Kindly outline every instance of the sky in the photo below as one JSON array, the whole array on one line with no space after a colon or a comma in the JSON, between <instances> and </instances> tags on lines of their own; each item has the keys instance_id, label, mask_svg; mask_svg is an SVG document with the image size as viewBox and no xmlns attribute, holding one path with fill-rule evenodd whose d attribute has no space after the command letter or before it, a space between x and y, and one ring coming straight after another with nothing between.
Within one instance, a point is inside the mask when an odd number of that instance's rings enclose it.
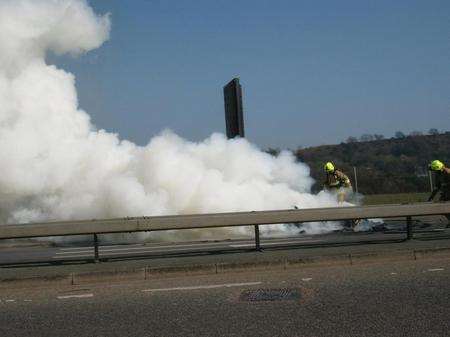
<instances>
[{"instance_id":1,"label":"sky","mask_svg":"<svg viewBox=\"0 0 450 337\"><path fill-rule=\"evenodd\" d=\"M151 137L167 128L190 140L201 141L215 131L225 133L223 86L234 77L239 77L242 84L246 138L262 148L291 148L340 143L350 136L378 133L390 137L398 130L408 133L414 130L426 131L431 128L450 131L450 4L449 0L307 1L280 1L250 0L246 1L198 0L194 1L134 0L89 0L90 5L100 14L109 12L112 20L111 39L100 48L80 57L50 55L47 60L76 74L80 107L88 112L97 128L118 133L123 138L145 145Z\"/></svg>"}]
</instances>

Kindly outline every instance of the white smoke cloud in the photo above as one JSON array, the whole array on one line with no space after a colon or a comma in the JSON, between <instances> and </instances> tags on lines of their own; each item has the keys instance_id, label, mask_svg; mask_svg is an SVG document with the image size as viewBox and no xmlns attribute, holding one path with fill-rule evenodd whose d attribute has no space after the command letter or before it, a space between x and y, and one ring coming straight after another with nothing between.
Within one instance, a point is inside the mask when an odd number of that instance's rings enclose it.
<instances>
[{"instance_id":1,"label":"white smoke cloud","mask_svg":"<svg viewBox=\"0 0 450 337\"><path fill-rule=\"evenodd\" d=\"M73 75L45 62L46 52L80 54L98 47L109 38L110 20L109 15L97 16L85 0L0 0L0 223L15 223L41 221L52 219L81 219L130 216L281 209L296 207L305 208L336 205L334 198L324 193L314 196L309 193L312 182L307 165L296 163L292 154L285 152L275 158L261 151L244 139L227 140L222 134L214 134L201 143L189 142L166 130L152 139L145 148L121 139L116 135L94 128L87 113L79 108Z\"/></svg>"}]
</instances>

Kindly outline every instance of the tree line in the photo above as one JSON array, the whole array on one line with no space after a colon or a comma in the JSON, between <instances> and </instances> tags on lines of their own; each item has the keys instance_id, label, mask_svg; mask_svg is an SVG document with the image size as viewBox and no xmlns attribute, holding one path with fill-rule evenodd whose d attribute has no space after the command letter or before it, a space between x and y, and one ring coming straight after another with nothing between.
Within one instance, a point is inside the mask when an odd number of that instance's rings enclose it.
<instances>
[{"instance_id":1,"label":"tree line","mask_svg":"<svg viewBox=\"0 0 450 337\"><path fill-rule=\"evenodd\" d=\"M360 141L360 142L364 142L377 140L381 140L385 139L385 136L381 134L363 134L358 138L354 136L349 136L346 140L347 143L352 143ZM403 139L407 137L416 137L425 135L426 134L421 131L415 130L407 134L401 131L396 131L394 135L394 138L399 139ZM432 129L429 129L427 134L430 135L436 135L441 134L439 130L435 128L430 128Z\"/></svg>"},{"instance_id":2,"label":"tree line","mask_svg":"<svg viewBox=\"0 0 450 337\"><path fill-rule=\"evenodd\" d=\"M450 132L442 133L432 131L428 135L413 133L403 136L398 134L394 137L388 139L377 137L361 137L362 141L350 142L343 142L337 145L328 145L298 149L293 151L298 161L306 163L311 169L311 176L317 181L313 188L313 193L321 190L324 177L323 166L325 162L330 161L334 162L336 167L345 172L353 180L353 167L357 168L358 185L360 193L367 194L404 193L429 192L430 188L428 173L428 164L435 159L441 160L445 163L450 164ZM278 155L279 149L269 149L268 152L274 155Z\"/></svg>"}]
</instances>

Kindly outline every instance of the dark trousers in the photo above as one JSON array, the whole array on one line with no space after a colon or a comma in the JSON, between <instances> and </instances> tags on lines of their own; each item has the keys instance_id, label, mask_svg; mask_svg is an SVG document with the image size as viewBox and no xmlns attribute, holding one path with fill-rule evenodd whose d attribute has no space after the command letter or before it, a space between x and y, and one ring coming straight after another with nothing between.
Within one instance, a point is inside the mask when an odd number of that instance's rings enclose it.
<instances>
[{"instance_id":1,"label":"dark trousers","mask_svg":"<svg viewBox=\"0 0 450 337\"><path fill-rule=\"evenodd\" d=\"M443 202L447 202L450 201L450 189L446 189L442 191L440 195L439 201ZM445 215L448 221L447 226L448 227L450 227L450 214L447 214Z\"/></svg>"}]
</instances>

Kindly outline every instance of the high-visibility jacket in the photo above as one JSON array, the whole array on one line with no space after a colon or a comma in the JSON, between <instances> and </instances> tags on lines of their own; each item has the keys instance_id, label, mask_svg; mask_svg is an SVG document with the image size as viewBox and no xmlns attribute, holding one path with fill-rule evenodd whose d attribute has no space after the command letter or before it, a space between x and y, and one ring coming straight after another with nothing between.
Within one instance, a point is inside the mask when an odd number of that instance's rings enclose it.
<instances>
[{"instance_id":1,"label":"high-visibility jacket","mask_svg":"<svg viewBox=\"0 0 450 337\"><path fill-rule=\"evenodd\" d=\"M330 189L345 187L346 188L350 188L351 184L350 180L347 175L346 175L342 172L338 170L333 170L335 171L331 173L327 173L326 180L324 183L324 187Z\"/></svg>"}]
</instances>

